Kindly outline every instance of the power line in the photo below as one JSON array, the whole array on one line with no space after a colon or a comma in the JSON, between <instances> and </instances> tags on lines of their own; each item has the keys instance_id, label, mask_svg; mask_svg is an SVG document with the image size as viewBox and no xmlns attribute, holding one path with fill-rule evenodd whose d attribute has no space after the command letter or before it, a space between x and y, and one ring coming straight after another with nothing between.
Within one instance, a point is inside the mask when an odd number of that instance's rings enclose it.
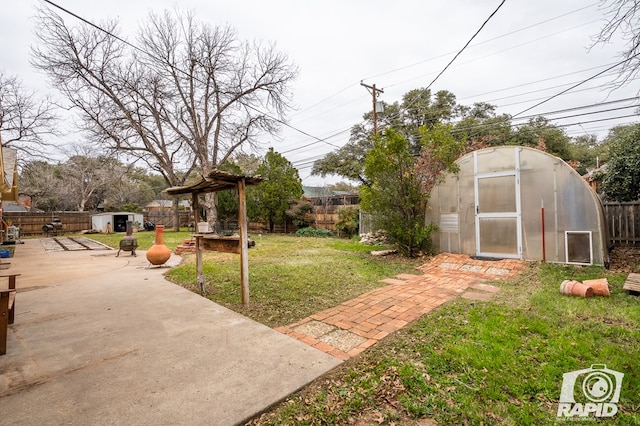
<instances>
[{"instance_id":1,"label":"power line","mask_svg":"<svg viewBox=\"0 0 640 426\"><path fill-rule=\"evenodd\" d=\"M305 108L305 110L302 110L297 113L292 115L292 118L296 116L301 114L303 111L311 109L346 91L358 83L353 83L336 92ZM304 121L317 116L324 114L325 113L320 113L315 116L309 117L300 121ZM344 105L357 101L357 99L350 102ZM344 106L343 104L339 106L335 108L338 108Z\"/></svg>"},{"instance_id":2,"label":"power line","mask_svg":"<svg viewBox=\"0 0 640 426\"><path fill-rule=\"evenodd\" d=\"M498 6L485 20L479 28L467 42L455 55L449 62L438 74L431 82L426 88L428 90L437 80L449 67L457 58L469 45L474 38L479 34L486 25L499 10L504 4L506 0L502 0ZM405 105L405 109L413 106L410 104L406 106Z\"/></svg>"},{"instance_id":3,"label":"power line","mask_svg":"<svg viewBox=\"0 0 640 426\"><path fill-rule=\"evenodd\" d=\"M589 81L594 79L602 74L611 70L640 55L640 53L636 54L619 62L618 62L602 71L601 71L590 77L544 100L532 106L527 108L512 116L514 118L539 106L563 94L568 92L573 89Z\"/></svg>"},{"instance_id":4,"label":"power line","mask_svg":"<svg viewBox=\"0 0 640 426\"><path fill-rule=\"evenodd\" d=\"M493 38L469 45L471 47L479 46L514 34L515 34L561 18L592 7L599 4L596 2L574 10L530 25L513 31L502 34ZM437 59L448 56L456 52L452 51L437 56L426 59L401 67L367 77L365 80L369 80L400 71ZM386 87L390 87L394 85L389 85Z\"/></svg>"},{"instance_id":5,"label":"power line","mask_svg":"<svg viewBox=\"0 0 640 426\"><path fill-rule=\"evenodd\" d=\"M598 123L615 120L618 120L626 118L639 118L637 114L630 114L626 115L620 115L616 116L570 123L560 124L554 124L555 127L560 128L566 128L576 126L582 126L583 124ZM316 161L324 157L324 155L317 156L292 162L297 169L304 169L311 168ZM514 124L510 122L510 126L516 128L524 125L527 123ZM478 125L477 127L493 127L495 125L487 124L485 125ZM631 121L633 122L623 123L619 125L637 123L637 121ZM476 127L471 127L464 130L468 130ZM608 125L605 129L610 128ZM599 130L598 128L593 130Z\"/></svg>"},{"instance_id":6,"label":"power line","mask_svg":"<svg viewBox=\"0 0 640 426\"><path fill-rule=\"evenodd\" d=\"M631 97L595 104L591 104L551 111L540 114L520 117L516 120L525 120L541 116L553 115L563 113L611 105L618 103L632 101L640 99L640 97ZM559 128L563 128L581 125L583 124L603 122L619 119L633 117L637 118L637 114L630 114L611 117L564 124L553 124ZM583 116L599 114L631 108L635 108L639 105L629 105L627 106L595 111L555 118L554 121ZM301 168L312 167L313 163L317 160L324 158L324 155L314 156L315 157L304 158L293 162L297 168ZM470 126L455 132L470 131L478 131L484 129L489 129L496 126L494 122ZM516 128L526 125L526 122L518 123L514 123L513 120L509 120L509 127Z\"/></svg>"},{"instance_id":7,"label":"power line","mask_svg":"<svg viewBox=\"0 0 640 426\"><path fill-rule=\"evenodd\" d=\"M359 96L359 97L331 108L332 109L324 111L316 114L312 116L296 121L296 123L301 123L321 116L330 112L334 112L348 105L361 101L366 96ZM292 118L296 116L301 114L295 114ZM317 105L321 102L319 102L313 105ZM325 100L331 98L325 98ZM306 109L313 108L310 107Z\"/></svg>"},{"instance_id":8,"label":"power line","mask_svg":"<svg viewBox=\"0 0 640 426\"><path fill-rule=\"evenodd\" d=\"M604 67L613 65L615 63L610 63L608 64L602 65L571 72L533 81L512 86L505 88L493 90L461 98L458 99L462 100L472 98L476 98L487 95L501 92L518 88L523 87L556 79L582 73L584 72L591 71Z\"/></svg>"},{"instance_id":9,"label":"power line","mask_svg":"<svg viewBox=\"0 0 640 426\"><path fill-rule=\"evenodd\" d=\"M454 67L460 67L502 53L534 43L544 39L553 37L560 34L565 33L580 27L596 22L601 21L598 19L569 28L564 29L555 33L549 34L515 45L474 58L459 63ZM432 73L426 73L397 83L385 85L389 88L410 82L421 78Z\"/></svg>"},{"instance_id":10,"label":"power line","mask_svg":"<svg viewBox=\"0 0 640 426\"><path fill-rule=\"evenodd\" d=\"M574 131L570 130L565 131L565 134L569 135L574 134L589 134L589 132L593 132L608 131L612 129L611 125L588 127L584 127L580 125L580 129ZM638 118L636 115L636 120L617 123L616 126L622 126L633 125L638 124Z\"/></svg>"},{"instance_id":11,"label":"power line","mask_svg":"<svg viewBox=\"0 0 640 426\"><path fill-rule=\"evenodd\" d=\"M62 11L79 20L100 31L108 35L133 48L138 51L147 55L154 59L154 56L140 48L127 41L107 30L92 22L49 0L44 0L44 2ZM182 72L186 74L183 70Z\"/></svg>"},{"instance_id":12,"label":"power line","mask_svg":"<svg viewBox=\"0 0 640 426\"><path fill-rule=\"evenodd\" d=\"M574 111L604 106L624 102L632 101L640 99L640 97L636 96L622 99L586 105L562 109L539 114L520 117L516 119L523 120L540 116L544 116L557 114ZM596 111L591 113L598 113L607 112L612 110L628 108L633 107L638 107L638 105L631 105L612 109Z\"/></svg>"},{"instance_id":13,"label":"power line","mask_svg":"<svg viewBox=\"0 0 640 426\"><path fill-rule=\"evenodd\" d=\"M592 108L615 104L616 103L627 102L640 99L640 97L631 97L633 98L628 98L596 104L592 104L552 111L541 114L532 115L516 118L516 120L523 120L523 123L514 123L512 118L509 119L509 125L512 127L520 127L527 124L526 120L537 117L547 117L545 116ZM629 105L627 106L595 111L555 118L554 121L581 116L598 114L631 108L636 108L640 105ZM481 123L454 130L455 133L459 133L469 131L477 131L485 129L490 129L498 125L495 123Z\"/></svg>"},{"instance_id":14,"label":"power line","mask_svg":"<svg viewBox=\"0 0 640 426\"><path fill-rule=\"evenodd\" d=\"M506 0L502 0L498 6L489 16L483 23L480 27L461 49L458 52L437 76L431 82L427 87L428 90L435 82L448 68L457 58L469 45L473 39L477 36L489 21L498 11L502 7Z\"/></svg>"},{"instance_id":15,"label":"power line","mask_svg":"<svg viewBox=\"0 0 640 426\"><path fill-rule=\"evenodd\" d=\"M294 148L286 150L279 152L282 154L290 153L295 151L309 147L317 144L321 142L315 141L304 145L298 146ZM322 140L326 142L327 139L331 139L344 133L350 131L351 127L348 128L337 132L331 135L324 138Z\"/></svg>"},{"instance_id":16,"label":"power line","mask_svg":"<svg viewBox=\"0 0 640 426\"><path fill-rule=\"evenodd\" d=\"M526 92L518 93L514 95L504 96L497 98L490 99L483 102L491 103L498 101L521 97L525 95L529 95L547 91L564 87L574 84L578 81L573 81L567 83L559 84L554 86L546 87L542 89L533 90ZM610 73L608 74L603 74L597 78L601 78L611 76L616 73ZM530 99L523 102L529 102L534 101L540 99L544 99L545 97L534 99ZM505 104L501 105L502 107L517 104L516 102L512 104ZM591 90L594 88L588 88L584 90ZM578 91L572 92L577 93Z\"/></svg>"},{"instance_id":17,"label":"power line","mask_svg":"<svg viewBox=\"0 0 640 426\"><path fill-rule=\"evenodd\" d=\"M528 103L548 98L545 96L541 96L543 97L532 98L534 99L529 99L521 101L513 102L505 104L502 104L498 107L503 108L508 107L516 105L528 104ZM592 87L588 87L572 91L572 94L575 94L583 92L590 91L603 87L607 86L605 85L598 85L600 86ZM539 115L541 114L537 114L535 115Z\"/></svg>"},{"instance_id":18,"label":"power line","mask_svg":"<svg viewBox=\"0 0 640 426\"><path fill-rule=\"evenodd\" d=\"M556 110L548 111L543 113L513 118L509 121L511 126L518 127L524 124L513 123L513 119L518 120L526 120L540 116L548 116L568 112L606 106L624 102L628 102L640 99L639 97L630 97L593 104L584 105ZM488 124L479 124L464 128L464 131L469 131L487 129L495 126L495 124L490 123ZM580 114L579 116L596 114L600 113L609 112L615 110L636 107L639 105L632 105L619 108L605 110L601 110L588 113ZM570 117L560 117L553 120L565 119ZM531 102L531 100L527 100L519 103ZM594 67L598 69L602 67Z\"/></svg>"},{"instance_id":19,"label":"power line","mask_svg":"<svg viewBox=\"0 0 640 426\"><path fill-rule=\"evenodd\" d=\"M527 124L525 120L541 116L546 118L546 116L606 106L624 102L637 101L640 97L636 96L593 104L583 105L575 107L554 110L539 114L519 117L515 119L524 121L521 123L514 123L512 118L509 121L509 126L513 128L517 128ZM570 118L599 114L632 108L636 108L640 105L628 105L626 106L594 111L554 118L552 121L562 120ZM634 117L638 118L636 114L631 114L598 119L588 120L575 123L561 124L554 124L554 126L561 128L570 127L584 124L601 122L624 118ZM494 123L484 123L463 128L456 131L457 133L465 131L477 131L485 129L489 129L497 125ZM310 168L316 160L325 157L323 155L301 159L293 163L302 166L308 164Z\"/></svg>"},{"instance_id":20,"label":"power line","mask_svg":"<svg viewBox=\"0 0 640 426\"><path fill-rule=\"evenodd\" d=\"M598 3L593 3L588 5L546 20L541 21L514 31L503 34L494 38L470 45L472 47L478 46L525 30L530 29L543 24L572 14L592 7ZM546 38L552 37L579 27L592 23L597 21L590 21L586 23L574 26L570 28L566 28L561 31L546 35L527 42L498 51L460 64L460 65L469 63L509 50L523 46L540 40ZM450 52L445 54L434 57L412 64L375 75L367 78L368 79L393 73L399 71L436 59L450 55L455 52ZM537 81L524 84L527 85L575 74L600 67L595 67L588 69L565 74ZM401 82L386 85L387 89L419 78L415 77ZM495 91L487 92L485 94L503 91L523 86L524 85L517 85L509 88L501 89ZM459 98L460 100L483 95L484 94ZM338 93L341 93L347 89L344 89ZM319 102L311 106L317 106ZM542 89L538 91L547 90L548 89ZM495 100L489 100L488 102L492 102Z\"/></svg>"},{"instance_id":21,"label":"power line","mask_svg":"<svg viewBox=\"0 0 640 426\"><path fill-rule=\"evenodd\" d=\"M558 127L567 127L585 124L592 123L607 121L625 118L635 117L638 118L638 114L630 114L628 115L627 115L597 119L592 120L573 123L555 125Z\"/></svg>"}]
</instances>

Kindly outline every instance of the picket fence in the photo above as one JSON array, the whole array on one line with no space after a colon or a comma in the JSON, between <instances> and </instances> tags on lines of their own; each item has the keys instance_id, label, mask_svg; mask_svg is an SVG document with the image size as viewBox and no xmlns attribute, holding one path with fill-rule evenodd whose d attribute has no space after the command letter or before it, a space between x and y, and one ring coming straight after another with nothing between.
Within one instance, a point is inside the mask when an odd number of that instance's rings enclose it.
<instances>
[{"instance_id":1,"label":"picket fence","mask_svg":"<svg viewBox=\"0 0 640 426\"><path fill-rule=\"evenodd\" d=\"M611 245L640 245L640 201L634 202L623 202L619 203L607 202L604 203L604 212L609 238Z\"/></svg>"}]
</instances>

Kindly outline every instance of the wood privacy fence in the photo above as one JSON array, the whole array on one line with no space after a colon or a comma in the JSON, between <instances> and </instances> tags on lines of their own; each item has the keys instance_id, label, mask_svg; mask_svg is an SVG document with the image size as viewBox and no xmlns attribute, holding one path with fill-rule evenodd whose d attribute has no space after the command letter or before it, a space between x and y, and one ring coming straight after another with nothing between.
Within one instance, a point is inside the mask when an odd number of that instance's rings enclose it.
<instances>
[{"instance_id":1,"label":"wood privacy fence","mask_svg":"<svg viewBox=\"0 0 640 426\"><path fill-rule=\"evenodd\" d=\"M63 225L62 232L67 233L75 233L84 230L88 230L92 229L91 218L92 213L88 212L66 212L44 213L20 212L4 212L2 218L7 224L9 223L20 228L21 235L26 236L44 235L42 228L45 224L52 222L54 218L60 219L60 221Z\"/></svg>"},{"instance_id":2,"label":"wood privacy fence","mask_svg":"<svg viewBox=\"0 0 640 426\"><path fill-rule=\"evenodd\" d=\"M21 228L21 235L28 236L43 235L42 226L57 218L63 223L63 233L75 233L92 228L91 217L93 213L89 212L66 212L44 213L16 212L3 212L3 220ZM609 239L611 244L626 245L640 245L640 201L620 203L605 202L604 207L605 219L608 230ZM315 213L316 226L332 229L331 219L336 220L337 212L324 210ZM144 221L149 220L153 223L173 227L173 216L166 213L162 214L144 213ZM180 227L190 226L193 219L188 211L180 211ZM268 225L259 223L250 223L250 232L268 232ZM289 222L286 227L281 225L275 227L274 232L295 232L295 226ZM366 227L367 221L361 218L361 226Z\"/></svg>"},{"instance_id":3,"label":"wood privacy fence","mask_svg":"<svg viewBox=\"0 0 640 426\"><path fill-rule=\"evenodd\" d=\"M148 212L144 212L143 215L145 221L149 221L157 225L164 225L166 229L173 227L173 212L153 211ZM188 227L193 226L193 215L191 211L185 210L179 210L179 217L180 227Z\"/></svg>"},{"instance_id":4,"label":"wood privacy fence","mask_svg":"<svg viewBox=\"0 0 640 426\"><path fill-rule=\"evenodd\" d=\"M636 245L640 244L640 201L619 203L604 202L604 212L608 230L609 239L611 244L624 245Z\"/></svg>"},{"instance_id":5,"label":"wood privacy fence","mask_svg":"<svg viewBox=\"0 0 640 426\"><path fill-rule=\"evenodd\" d=\"M44 213L22 212L4 212L2 218L6 223L20 227L22 236L44 236L45 234L42 229L43 225L52 222L54 218L59 219L62 224L62 229L59 233L77 233L83 231L92 229L92 216L96 212L66 212ZM173 227L173 214L166 212L145 212L143 215L145 221L149 221L157 225L163 225L167 228ZM180 227L193 227L193 219L192 212L188 211L179 211L180 223ZM274 233L288 233L295 232L296 226L289 220L286 225L277 225L274 229ZM253 222L249 224L250 232L264 233L268 233L269 229L266 223Z\"/></svg>"},{"instance_id":6,"label":"wood privacy fence","mask_svg":"<svg viewBox=\"0 0 640 426\"><path fill-rule=\"evenodd\" d=\"M43 225L52 222L54 218L59 219L62 224L62 229L59 233L77 233L83 231L92 229L92 216L96 212L66 212L44 213L22 212L4 212L2 218L7 224L11 223L12 225L20 227L22 236L32 236L45 235L42 229ZM168 228L173 227L173 218L172 214L156 214L152 212L143 214L144 220L148 220L157 225L163 225ZM189 211L180 211L180 226L185 227L190 226L193 221Z\"/></svg>"}]
</instances>

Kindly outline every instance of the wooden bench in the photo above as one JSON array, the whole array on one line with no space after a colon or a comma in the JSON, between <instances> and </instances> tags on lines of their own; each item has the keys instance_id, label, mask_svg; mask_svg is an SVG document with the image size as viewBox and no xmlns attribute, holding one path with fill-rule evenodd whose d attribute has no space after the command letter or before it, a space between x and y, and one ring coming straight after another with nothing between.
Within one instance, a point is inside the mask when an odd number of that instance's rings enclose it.
<instances>
[{"instance_id":1,"label":"wooden bench","mask_svg":"<svg viewBox=\"0 0 640 426\"><path fill-rule=\"evenodd\" d=\"M0 290L0 355L6 354L8 329L8 325L14 323L15 302L16 286L16 277L21 274L8 274L6 275L0 275L0 277L5 277L9 279L8 284L8 290Z\"/></svg>"}]
</instances>

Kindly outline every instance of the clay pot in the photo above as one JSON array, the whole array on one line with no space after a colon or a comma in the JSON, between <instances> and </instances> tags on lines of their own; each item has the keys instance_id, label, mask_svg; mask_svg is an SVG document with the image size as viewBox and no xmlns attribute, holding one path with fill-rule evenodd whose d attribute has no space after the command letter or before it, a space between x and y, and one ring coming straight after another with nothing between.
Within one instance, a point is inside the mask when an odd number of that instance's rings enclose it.
<instances>
[{"instance_id":1,"label":"clay pot","mask_svg":"<svg viewBox=\"0 0 640 426\"><path fill-rule=\"evenodd\" d=\"M583 284L578 281L572 280L566 280L561 283L560 290L562 294L571 296L588 297L594 297L594 290L590 287Z\"/></svg>"},{"instance_id":2,"label":"clay pot","mask_svg":"<svg viewBox=\"0 0 640 426\"><path fill-rule=\"evenodd\" d=\"M163 238L164 225L157 225L155 229L155 240L154 245L149 248L146 253L146 256L149 262L153 265L161 265L167 262L171 255L171 251L168 247L164 245Z\"/></svg>"},{"instance_id":3,"label":"clay pot","mask_svg":"<svg viewBox=\"0 0 640 426\"><path fill-rule=\"evenodd\" d=\"M600 279L586 280L582 283L592 288L595 296L599 296L608 297L610 296L610 291L607 278L602 278Z\"/></svg>"}]
</instances>

